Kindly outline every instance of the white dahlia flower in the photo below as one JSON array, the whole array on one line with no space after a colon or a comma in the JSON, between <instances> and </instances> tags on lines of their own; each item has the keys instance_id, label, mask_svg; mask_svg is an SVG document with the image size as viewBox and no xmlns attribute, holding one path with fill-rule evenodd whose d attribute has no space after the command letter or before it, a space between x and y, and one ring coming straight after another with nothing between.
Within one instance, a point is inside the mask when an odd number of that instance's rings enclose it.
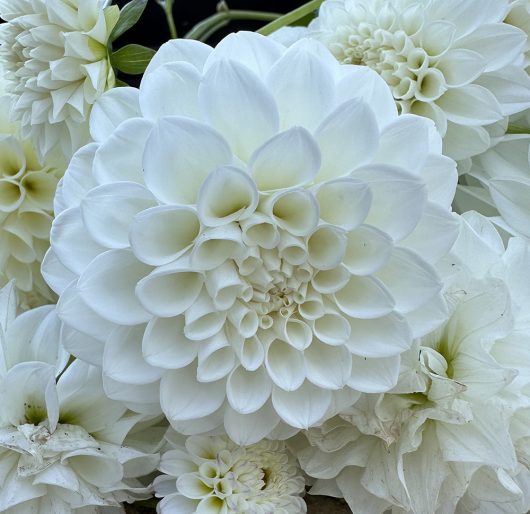
<instances>
[{"instance_id":1,"label":"white dahlia flower","mask_svg":"<svg viewBox=\"0 0 530 514\"><path fill-rule=\"evenodd\" d=\"M301 514L306 512L306 505L301 496L304 492L305 481L295 460L283 442L263 440L256 444L246 447L237 446L225 436L210 437L204 436L191 436L181 441L175 441L169 450L163 453L159 469L164 474L156 478L154 484L156 496L163 498L157 506L157 513L162 514L224 514L239 513L274 514Z\"/></svg>"},{"instance_id":2,"label":"white dahlia flower","mask_svg":"<svg viewBox=\"0 0 530 514\"><path fill-rule=\"evenodd\" d=\"M305 40L289 49L257 34L241 33L224 39L216 49L188 39L164 44L146 72L140 90L121 88L105 93L92 111L91 128L95 142L76 153L58 191L51 249L42 268L54 291L61 293L59 316L66 322L65 343L77 357L103 365L108 394L143 412L160 406L176 430L189 434L208 431L224 422L228 434L241 445L257 442L282 422L295 428L306 428L358 397L358 391L380 392L390 389L398 379L399 354L410 347L413 336L430 331L445 314L438 278L432 265L450 249L459 227L449 209L456 182L455 162L441 155L440 139L429 120L413 116L398 116L386 84L368 68L340 65L317 41Z\"/></svg>"},{"instance_id":3,"label":"white dahlia flower","mask_svg":"<svg viewBox=\"0 0 530 514\"><path fill-rule=\"evenodd\" d=\"M114 86L115 78L109 59L107 45L110 33L118 20L119 10L117 6L107 6L109 0L0 0L0 17L8 22L0 25L0 57L4 66L8 92L15 98L11 113L12 119L20 121L23 136L35 142L38 153L41 159L58 145L67 159L88 140L88 118L93 103L106 90Z\"/></svg>"},{"instance_id":4,"label":"white dahlia flower","mask_svg":"<svg viewBox=\"0 0 530 514\"><path fill-rule=\"evenodd\" d=\"M50 229L53 217L53 200L59 178L64 171L65 165L59 160L48 157L43 165L37 158L31 142L20 139L17 135L17 127L9 122L8 113L10 102L6 96L1 96L0 101L0 285L15 279L23 308L34 307L54 300L55 296L41 276L40 266L45 253L49 246Z\"/></svg>"},{"instance_id":5,"label":"white dahlia flower","mask_svg":"<svg viewBox=\"0 0 530 514\"><path fill-rule=\"evenodd\" d=\"M315 495L336 490L345 497L353 512L381 514L391 507L393 513L431 514L468 513L526 513L530 508L530 473L527 443L530 432L528 421L530 398L527 393L530 382L530 330L528 322L530 303L530 246L522 239L513 238L505 251L501 238L490 223L473 212L464 217L460 235L448 264L446 295L451 306L450 317L441 327L415 342L415 346L404 356L400 379L394 391L380 395L364 395L352 408L307 433L312 446L302 450L299 455L303 471L319 479L314 490Z\"/></svg>"},{"instance_id":6,"label":"white dahlia flower","mask_svg":"<svg viewBox=\"0 0 530 514\"><path fill-rule=\"evenodd\" d=\"M486 127L530 106L530 80L524 69L524 52L527 39L524 31L503 21L510 8L507 0L327 0L321 6L318 18L311 23L309 32L327 45L340 62L366 65L378 72L388 84L402 113L412 113L432 118L444 140L444 153L458 160L486 151L490 144L490 136Z\"/></svg>"},{"instance_id":7,"label":"white dahlia flower","mask_svg":"<svg viewBox=\"0 0 530 514\"><path fill-rule=\"evenodd\" d=\"M0 406L0 512L7 514L37 513L71 514L92 514L107 512L123 512L119 503L150 497L152 492L136 478L155 471L160 456L135 449L135 426L146 417L130 413L121 403L107 399L103 392L100 369L77 360L65 369L69 356L58 347L60 324L53 306L45 306L26 312L15 319L16 304L13 284L8 284L0 293L0 392L2 399ZM116 510L105 510L112 506Z\"/></svg>"}]
</instances>

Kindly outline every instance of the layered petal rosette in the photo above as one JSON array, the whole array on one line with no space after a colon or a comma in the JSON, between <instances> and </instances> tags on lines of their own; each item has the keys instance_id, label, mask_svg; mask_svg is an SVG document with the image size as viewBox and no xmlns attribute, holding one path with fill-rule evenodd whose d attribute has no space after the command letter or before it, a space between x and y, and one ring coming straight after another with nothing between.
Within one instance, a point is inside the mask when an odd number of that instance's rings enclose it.
<instances>
[{"instance_id":1,"label":"layered petal rosette","mask_svg":"<svg viewBox=\"0 0 530 514\"><path fill-rule=\"evenodd\" d=\"M450 317L440 328L416 341L412 349L404 355L400 379L394 391L381 395L365 395L352 408L307 433L311 446L302 450L299 456L304 471L318 479L314 494L343 494L353 512L383 513L390 508L397 513L525 513L530 508L528 454L525 442L530 434L527 423L529 399L527 395L530 330L528 320L530 246L522 239L513 238L505 251L501 238L490 223L473 212L465 216L446 277L446 294L451 307Z\"/></svg>"},{"instance_id":2,"label":"layered petal rosette","mask_svg":"<svg viewBox=\"0 0 530 514\"><path fill-rule=\"evenodd\" d=\"M304 492L305 481L295 459L287 450L284 442L263 440L256 444L246 447L237 446L225 436L192 436L187 438L173 434L169 437L170 449L163 454L159 468L163 474L156 478L154 484L156 496L163 498L157 506L158 514L184 513L189 514L201 513L208 514L250 512L265 514L300 514L306 512L306 506L301 496Z\"/></svg>"},{"instance_id":3,"label":"layered petal rosette","mask_svg":"<svg viewBox=\"0 0 530 514\"><path fill-rule=\"evenodd\" d=\"M524 53L528 39L524 31L504 21L509 9L509 0L432 0L326 0L321 7L318 18L310 25L310 33L323 42L341 62L367 65L378 72L388 84L402 113L412 113L432 118L444 140L444 153L458 160L484 152L490 145L490 130L504 117L528 108L530 99L530 80L524 68ZM516 1L511 5L513 17L521 8Z\"/></svg>"},{"instance_id":4,"label":"layered petal rosette","mask_svg":"<svg viewBox=\"0 0 530 514\"><path fill-rule=\"evenodd\" d=\"M46 306L26 312L15 319L14 286L10 284L0 291L0 341L0 390L2 397L0 408L0 511L7 514L18 514L24 512L72 514L123 513L120 503L124 501L133 501L151 496L151 490L136 478L148 474L158 467L159 455L145 451L141 444L136 442L139 422L149 420L144 416L130 413L123 405L107 398L103 393L100 369L77 360L65 369L69 356L58 347L60 324L53 306ZM151 429L149 433L154 447L159 430Z\"/></svg>"},{"instance_id":5,"label":"layered petal rosette","mask_svg":"<svg viewBox=\"0 0 530 514\"><path fill-rule=\"evenodd\" d=\"M23 308L27 308L48 303L56 297L41 277L40 266L45 253L49 246L50 231L53 215L53 200L58 181L64 170L65 164L57 158L48 157L43 163L37 159L33 146L29 141L20 139L17 135L17 126L9 122L9 113L10 100L3 95L0 99L0 283L4 284L11 280L15 280Z\"/></svg>"},{"instance_id":6,"label":"layered petal rosette","mask_svg":"<svg viewBox=\"0 0 530 514\"><path fill-rule=\"evenodd\" d=\"M7 83L7 90L15 99L11 113L12 119L20 121L23 137L33 140L41 159L58 145L68 159L77 149L88 141L88 118L93 102L106 90L114 86L115 80L108 53L107 46L110 34L118 20L119 10L117 6L108 6L108 0L1 0L0 5L0 17L8 23L0 25L0 53Z\"/></svg>"},{"instance_id":7,"label":"layered petal rosette","mask_svg":"<svg viewBox=\"0 0 530 514\"><path fill-rule=\"evenodd\" d=\"M450 208L456 181L455 163L440 154L440 139L429 120L411 115L398 117L392 97L382 79L366 68L340 65L319 42L306 40L288 49L259 35L243 33L225 38L216 49L194 41L174 41L162 46L145 74L139 91L122 87L105 94L95 106L90 124L96 142L83 148L74 157L57 194L51 247L43 267L48 282L61 296L58 314L70 329L85 333L86 342L64 330L65 344L78 358L102 364L109 394L142 411L160 406L177 431L200 434L224 423L230 437L242 444L255 443L283 422L296 429L309 427L343 404L350 404L361 391L386 391L396 383L401 353L410 347L413 336L427 332L445 315L439 280L432 265L449 251L458 229Z\"/></svg>"}]
</instances>

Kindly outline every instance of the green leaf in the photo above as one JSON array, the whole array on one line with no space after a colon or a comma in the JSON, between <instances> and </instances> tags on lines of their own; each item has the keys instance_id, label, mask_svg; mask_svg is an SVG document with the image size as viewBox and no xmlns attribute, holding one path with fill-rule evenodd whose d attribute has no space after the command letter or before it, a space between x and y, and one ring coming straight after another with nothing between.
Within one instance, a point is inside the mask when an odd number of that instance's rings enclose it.
<instances>
[{"instance_id":1,"label":"green leaf","mask_svg":"<svg viewBox=\"0 0 530 514\"><path fill-rule=\"evenodd\" d=\"M110 41L113 41L137 23L143 12L147 4L147 0L132 0L121 9L119 19L110 35Z\"/></svg>"},{"instance_id":2,"label":"green leaf","mask_svg":"<svg viewBox=\"0 0 530 514\"><path fill-rule=\"evenodd\" d=\"M125 73L133 75L142 74L156 52L150 48L135 44L129 44L119 49L110 56L111 63L114 68Z\"/></svg>"},{"instance_id":3,"label":"green leaf","mask_svg":"<svg viewBox=\"0 0 530 514\"><path fill-rule=\"evenodd\" d=\"M128 87L129 85L129 84L117 78L115 80L115 87Z\"/></svg>"}]
</instances>

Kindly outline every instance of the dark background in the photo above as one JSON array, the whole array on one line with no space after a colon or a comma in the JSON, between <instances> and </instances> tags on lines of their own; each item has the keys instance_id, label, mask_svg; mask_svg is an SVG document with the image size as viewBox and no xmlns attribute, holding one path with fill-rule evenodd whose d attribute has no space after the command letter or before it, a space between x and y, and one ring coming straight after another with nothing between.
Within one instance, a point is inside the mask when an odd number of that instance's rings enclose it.
<instances>
[{"instance_id":1,"label":"dark background","mask_svg":"<svg viewBox=\"0 0 530 514\"><path fill-rule=\"evenodd\" d=\"M156 49L170 38L164 12L155 0L149 0L145 11L139 23L116 41L115 47L119 47L132 42ZM174 0L173 13L179 37L183 36L198 22L215 13L218 0ZM227 0L228 8L283 13L288 12L304 4L308 0ZM230 32L241 30L255 30L266 24L263 22L238 21L230 23L206 42L213 44ZM128 0L116 0L112 2L122 7Z\"/></svg>"}]
</instances>

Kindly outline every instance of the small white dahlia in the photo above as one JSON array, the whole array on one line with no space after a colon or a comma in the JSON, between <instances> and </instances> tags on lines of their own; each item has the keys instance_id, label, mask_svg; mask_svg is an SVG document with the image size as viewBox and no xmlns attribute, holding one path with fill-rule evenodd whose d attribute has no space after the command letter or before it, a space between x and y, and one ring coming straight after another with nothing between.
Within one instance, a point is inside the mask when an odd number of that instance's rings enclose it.
<instances>
[{"instance_id":1,"label":"small white dahlia","mask_svg":"<svg viewBox=\"0 0 530 514\"><path fill-rule=\"evenodd\" d=\"M8 284L0 293L0 392L2 400L0 407L0 512L7 514L37 513L72 514L95 514L107 512L124 512L120 506L121 502L151 497L151 490L137 479L154 471L159 464L159 455L143 451L142 445L137 443L143 439L134 433L139 423L149 419L144 416L131 413L121 404L107 398L103 393L100 369L77 360L64 369L69 356L58 347L60 324L53 306L46 306L26 312L15 319L16 304L13 284ZM149 433L155 439L159 431L155 430Z\"/></svg>"},{"instance_id":2,"label":"small white dahlia","mask_svg":"<svg viewBox=\"0 0 530 514\"><path fill-rule=\"evenodd\" d=\"M431 514L505 513L524 514L530 507L530 473L527 444L530 435L528 387L530 383L530 331L527 311L530 306L530 247L524 239L513 238L505 251L501 238L490 223L472 212L463 217L462 230L449 261L451 272L447 273L446 294L452 309L448 320L438 329L416 341L414 347L404 355L400 379L393 391L380 395L365 395L351 408L317 428L309 429L308 436L311 445L298 454L303 471L320 479L313 490L316 495L336 490L345 497L353 512L381 514L390 508L396 513Z\"/></svg>"},{"instance_id":3,"label":"small white dahlia","mask_svg":"<svg viewBox=\"0 0 530 514\"><path fill-rule=\"evenodd\" d=\"M65 165L57 159L47 158L43 165L37 158L31 142L20 139L17 135L17 127L9 122L8 113L10 102L6 96L1 96L0 101L0 284L15 280L23 308L34 307L54 300L55 296L41 276L40 267L43 257L49 246L50 229L53 217L53 200L58 181L64 170Z\"/></svg>"},{"instance_id":4,"label":"small white dahlia","mask_svg":"<svg viewBox=\"0 0 530 514\"><path fill-rule=\"evenodd\" d=\"M524 69L524 53L528 38L523 30L504 22L509 9L508 0L326 0L321 6L318 18L311 23L309 29L310 34L326 44L340 62L366 65L378 72L389 86L401 113L412 113L432 118L444 140L444 153L458 160L486 151L490 144L490 136L486 127L530 106L530 80Z\"/></svg>"},{"instance_id":5,"label":"small white dahlia","mask_svg":"<svg viewBox=\"0 0 530 514\"><path fill-rule=\"evenodd\" d=\"M241 444L257 443L283 422L295 429L307 428L357 398L359 391L386 391L396 383L401 353L409 348L414 336L429 331L446 312L433 264L448 252L457 234L458 225L449 209L457 181L454 161L441 155L441 141L429 120L411 115L399 117L385 82L368 68L340 65L319 42L307 40L288 48L255 33L229 35L215 50L196 41L180 40L165 44L154 58L138 90L122 87L104 94L93 110L91 128L95 141L76 153L58 190L51 248L42 269L52 288L61 295L58 314L67 326L63 334L67 347L80 358L103 366L108 394L143 412L160 405L176 430L189 434L205 432L224 423L229 436Z\"/></svg>"},{"instance_id":6,"label":"small white dahlia","mask_svg":"<svg viewBox=\"0 0 530 514\"><path fill-rule=\"evenodd\" d=\"M119 10L117 6L107 6L109 0L0 0L0 17L8 23L0 24L0 56L4 68L7 92L15 98L11 113L12 119L20 122L23 137L30 139L35 143L38 154L41 160L58 145L67 159L88 140L88 118L93 103L105 91L114 86L115 78L109 59L107 45L110 34L118 20Z\"/></svg>"},{"instance_id":7,"label":"small white dahlia","mask_svg":"<svg viewBox=\"0 0 530 514\"><path fill-rule=\"evenodd\" d=\"M163 498L157 506L157 513L162 514L234 514L238 513L275 514L301 514L306 512L306 505L302 497L304 491L305 481L295 459L288 451L284 442L263 440L256 444L245 447L238 446L225 436L192 436L182 440L173 442L170 449L163 454L159 469L164 473L154 480L155 495Z\"/></svg>"}]
</instances>

